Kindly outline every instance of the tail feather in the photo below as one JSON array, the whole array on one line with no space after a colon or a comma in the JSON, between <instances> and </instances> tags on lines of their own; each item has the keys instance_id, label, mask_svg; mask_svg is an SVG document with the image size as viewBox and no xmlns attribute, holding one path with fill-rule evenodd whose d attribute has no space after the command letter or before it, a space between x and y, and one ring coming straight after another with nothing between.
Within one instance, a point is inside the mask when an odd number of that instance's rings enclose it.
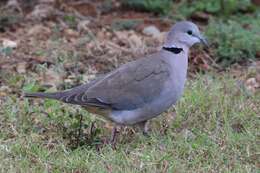
<instances>
[{"instance_id":1,"label":"tail feather","mask_svg":"<svg viewBox=\"0 0 260 173\"><path fill-rule=\"evenodd\" d=\"M24 93L23 95L24 97L39 98L46 98L55 99L59 100L61 96L61 93L57 92L58 93L49 93L37 92L35 93Z\"/></svg>"}]
</instances>

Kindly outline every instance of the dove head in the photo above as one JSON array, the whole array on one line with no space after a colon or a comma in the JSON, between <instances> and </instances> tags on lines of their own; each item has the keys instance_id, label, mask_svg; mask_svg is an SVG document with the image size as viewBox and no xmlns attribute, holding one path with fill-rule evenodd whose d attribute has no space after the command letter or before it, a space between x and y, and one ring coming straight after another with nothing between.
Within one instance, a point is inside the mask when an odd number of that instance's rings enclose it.
<instances>
[{"instance_id":1,"label":"dove head","mask_svg":"<svg viewBox=\"0 0 260 173\"><path fill-rule=\"evenodd\" d=\"M194 23L187 21L183 21L177 23L173 26L168 34L165 42L164 47L169 48L177 48L184 49L184 50L189 48L195 44L198 43L202 43L206 45L207 45L207 41L206 40L200 32L198 28Z\"/></svg>"}]
</instances>

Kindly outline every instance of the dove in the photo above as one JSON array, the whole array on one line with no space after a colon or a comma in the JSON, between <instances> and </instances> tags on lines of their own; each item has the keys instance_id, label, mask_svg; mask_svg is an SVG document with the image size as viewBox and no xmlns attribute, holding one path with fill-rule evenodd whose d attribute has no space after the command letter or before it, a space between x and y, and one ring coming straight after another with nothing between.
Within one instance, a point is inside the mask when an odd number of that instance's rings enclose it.
<instances>
[{"instance_id":1,"label":"dove","mask_svg":"<svg viewBox=\"0 0 260 173\"><path fill-rule=\"evenodd\" d=\"M142 128L144 134L148 134L148 120L156 117L168 109L178 101L183 93L187 74L189 49L192 46L197 43L202 43L207 45L207 42L195 24L189 21L182 21L176 23L170 30L161 49L154 53L140 58L134 61L125 64L105 75L85 84L73 88L69 90L51 93L45 93L41 92L35 93L24 93L25 97L47 98L57 100L71 104L79 105L86 109L87 111L101 116L117 125L137 125ZM112 133L111 140L115 139L116 129L116 125Z\"/></svg>"}]
</instances>

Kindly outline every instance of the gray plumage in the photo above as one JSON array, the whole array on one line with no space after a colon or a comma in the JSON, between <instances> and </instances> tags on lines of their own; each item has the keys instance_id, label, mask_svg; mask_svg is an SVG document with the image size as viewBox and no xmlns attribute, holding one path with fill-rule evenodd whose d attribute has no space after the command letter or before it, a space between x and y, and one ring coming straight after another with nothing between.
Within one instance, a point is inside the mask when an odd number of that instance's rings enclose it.
<instances>
[{"instance_id":1,"label":"gray plumage","mask_svg":"<svg viewBox=\"0 0 260 173\"><path fill-rule=\"evenodd\" d=\"M111 72L106 75L91 82L71 89L71 90L53 93L25 93L25 97L35 97L56 99L71 104L81 105L91 112L99 114L116 123L116 124L131 125L145 122L150 119L160 114L178 101L183 92L186 76L188 64L188 58L189 48L194 44L200 42L206 43L205 39L201 35L196 25L190 22L185 21L175 24L171 29L161 50L155 53L123 65L117 69Z\"/></svg>"}]
</instances>

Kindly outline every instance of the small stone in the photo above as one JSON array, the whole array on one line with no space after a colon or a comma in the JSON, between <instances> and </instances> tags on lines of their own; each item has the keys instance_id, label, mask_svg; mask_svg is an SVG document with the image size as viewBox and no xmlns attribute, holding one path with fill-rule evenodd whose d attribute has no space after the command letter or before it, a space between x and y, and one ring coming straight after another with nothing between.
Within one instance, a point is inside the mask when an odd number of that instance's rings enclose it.
<instances>
[{"instance_id":1,"label":"small stone","mask_svg":"<svg viewBox=\"0 0 260 173\"><path fill-rule=\"evenodd\" d=\"M256 78L250 78L246 80L245 85L248 90L252 92L255 92L256 89L259 88L259 84L260 85L257 81Z\"/></svg>"},{"instance_id":2,"label":"small stone","mask_svg":"<svg viewBox=\"0 0 260 173\"><path fill-rule=\"evenodd\" d=\"M21 62L19 63L18 63L16 67L16 71L20 74L26 73L26 62Z\"/></svg>"},{"instance_id":3,"label":"small stone","mask_svg":"<svg viewBox=\"0 0 260 173\"><path fill-rule=\"evenodd\" d=\"M151 25L152 26L145 27L142 32L143 32L143 34L150 36L157 37L160 33L159 29L155 26Z\"/></svg>"},{"instance_id":4,"label":"small stone","mask_svg":"<svg viewBox=\"0 0 260 173\"><path fill-rule=\"evenodd\" d=\"M12 49L17 48L17 43L14 41L7 39L3 39L2 44L4 49L5 48L14 48Z\"/></svg>"}]
</instances>

